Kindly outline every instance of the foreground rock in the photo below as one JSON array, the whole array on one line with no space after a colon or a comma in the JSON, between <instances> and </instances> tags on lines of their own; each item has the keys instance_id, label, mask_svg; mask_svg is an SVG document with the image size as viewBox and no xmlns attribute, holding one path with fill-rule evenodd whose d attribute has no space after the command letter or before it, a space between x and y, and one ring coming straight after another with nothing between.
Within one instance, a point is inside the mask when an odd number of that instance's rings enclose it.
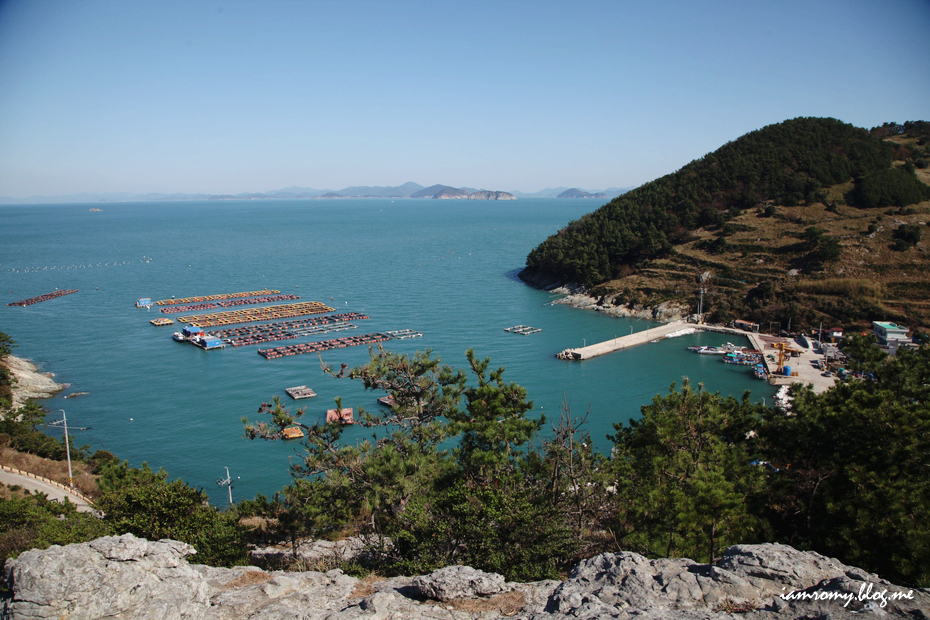
<instances>
[{"instance_id":1,"label":"foreground rock","mask_svg":"<svg viewBox=\"0 0 930 620\"><path fill-rule=\"evenodd\" d=\"M580 563L564 582L508 583L500 576L464 567L446 567L424 577L357 580L335 569L327 572L265 572L254 567L216 568L189 564L186 558L195 552L189 545L172 541L151 542L128 535L102 538L89 543L29 551L7 562L5 578L14 595L5 603L4 618L41 619L137 618L227 620L258 618L265 620L345 620L366 619L457 620L514 618L545 620L618 618L657 619L741 618L747 620L856 617L925 618L930 614L930 594L892 585L873 575L811 552L800 552L784 545L744 545L731 547L714 565L701 565L686 559L648 560L634 553L603 554Z\"/></svg>"},{"instance_id":2,"label":"foreground rock","mask_svg":"<svg viewBox=\"0 0 930 620\"><path fill-rule=\"evenodd\" d=\"M68 387L68 385L55 382L51 373L40 373L35 365L27 360L8 355L0 362L7 366L17 382L11 387L13 392L12 402L13 410L21 407L29 399L48 398Z\"/></svg>"}]
</instances>

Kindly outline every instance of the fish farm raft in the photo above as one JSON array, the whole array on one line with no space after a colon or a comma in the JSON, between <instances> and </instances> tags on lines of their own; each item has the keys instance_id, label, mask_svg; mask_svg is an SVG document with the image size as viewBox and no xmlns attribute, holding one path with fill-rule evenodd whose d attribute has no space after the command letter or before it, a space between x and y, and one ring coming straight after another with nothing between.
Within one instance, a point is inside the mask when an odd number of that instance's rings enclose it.
<instances>
[{"instance_id":1,"label":"fish farm raft","mask_svg":"<svg viewBox=\"0 0 930 620\"><path fill-rule=\"evenodd\" d=\"M78 289L71 289L67 290L61 290L31 298L13 302L6 304L8 306L28 306L62 296L78 292Z\"/></svg>"},{"instance_id":2,"label":"fish farm raft","mask_svg":"<svg viewBox=\"0 0 930 620\"><path fill-rule=\"evenodd\" d=\"M379 333L360 335L309 343L303 343L268 349L261 349L257 352L267 359L271 359L308 353L316 353L333 349L346 347L380 343L392 339L387 334Z\"/></svg>"}]
</instances>

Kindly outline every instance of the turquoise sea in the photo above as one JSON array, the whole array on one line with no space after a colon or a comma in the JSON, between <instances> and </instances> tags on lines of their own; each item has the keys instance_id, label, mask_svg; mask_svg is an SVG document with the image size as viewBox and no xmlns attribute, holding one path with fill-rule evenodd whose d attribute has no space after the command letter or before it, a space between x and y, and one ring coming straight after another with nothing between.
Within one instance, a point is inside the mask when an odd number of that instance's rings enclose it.
<instances>
[{"instance_id":1,"label":"turquoise sea","mask_svg":"<svg viewBox=\"0 0 930 620\"><path fill-rule=\"evenodd\" d=\"M685 350L692 343L719 344L728 338L705 333L666 340L579 363L555 360L557 351L645 329L653 325L550 303L558 297L523 285L517 277L528 252L546 237L600 204L580 199L524 199L508 202L366 199L0 206L0 329L17 341L16 355L29 358L71 388L44 403L52 420L64 409L71 427L91 427L74 433L76 444L109 450L136 466L144 461L209 492L212 501L224 506L227 492L216 485L228 466L235 481L234 499L272 493L289 483L288 460L300 452L297 443L244 440L241 417L253 419L260 404L275 395L294 407L284 388L306 383L319 394L315 399L296 401L314 416L333 406L333 399L341 395L345 406L373 409L380 394L366 393L359 383L325 377L314 354L267 360L252 346L206 351L170 339L175 327L153 327L149 321L163 314L134 307L137 297L157 299L272 289L371 316L353 331L302 338L298 342L399 329L422 331L422 338L388 342L386 347L403 353L429 348L445 362L465 370L467 348L505 368L504 379L524 385L535 404L534 413L557 419L563 400L577 416L586 413L594 444L607 451L613 424L637 417L641 406L686 376L710 390L737 396L750 389L755 399L769 398L774 391L742 369ZM368 348L354 347L323 353L327 363L357 365L368 359ZM9 307L5 304L57 290L80 289L75 293L26 307ZM520 323L543 330L526 336L503 331ZM367 431L354 427L345 436L349 442L369 436ZM62 398L73 391L89 393L73 399Z\"/></svg>"}]
</instances>

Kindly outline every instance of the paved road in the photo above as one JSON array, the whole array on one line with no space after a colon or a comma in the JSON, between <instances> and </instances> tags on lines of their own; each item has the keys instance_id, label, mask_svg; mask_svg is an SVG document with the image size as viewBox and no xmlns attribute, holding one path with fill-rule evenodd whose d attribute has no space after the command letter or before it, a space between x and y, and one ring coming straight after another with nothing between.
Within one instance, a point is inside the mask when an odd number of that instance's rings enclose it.
<instances>
[{"instance_id":1,"label":"paved road","mask_svg":"<svg viewBox=\"0 0 930 620\"><path fill-rule=\"evenodd\" d=\"M7 485L19 485L33 492L40 492L45 493L50 500L56 500L62 503L66 497L71 503L76 505L78 510L84 512L95 512L87 503L87 502L78 496L41 480L0 469L0 483Z\"/></svg>"}]
</instances>

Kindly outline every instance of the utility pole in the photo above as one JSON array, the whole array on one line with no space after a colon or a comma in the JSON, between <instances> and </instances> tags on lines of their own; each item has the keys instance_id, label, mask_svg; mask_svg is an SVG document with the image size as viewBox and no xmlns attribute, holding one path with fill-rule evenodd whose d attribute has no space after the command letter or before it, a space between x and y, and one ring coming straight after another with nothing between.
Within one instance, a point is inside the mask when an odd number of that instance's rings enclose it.
<instances>
[{"instance_id":1,"label":"utility pole","mask_svg":"<svg viewBox=\"0 0 930 620\"><path fill-rule=\"evenodd\" d=\"M230 510L232 507L232 481L231 477L229 473L228 467L225 467L226 473L227 475L225 479L216 480L219 486L225 486L228 488L229 500L229 504Z\"/></svg>"},{"instance_id":2,"label":"utility pole","mask_svg":"<svg viewBox=\"0 0 930 620\"><path fill-rule=\"evenodd\" d=\"M66 449L68 467L69 475L69 486L73 489L73 483L72 468L71 464L69 443L67 426L67 422L65 412L62 408L60 410L63 416L64 434Z\"/></svg>"}]
</instances>

